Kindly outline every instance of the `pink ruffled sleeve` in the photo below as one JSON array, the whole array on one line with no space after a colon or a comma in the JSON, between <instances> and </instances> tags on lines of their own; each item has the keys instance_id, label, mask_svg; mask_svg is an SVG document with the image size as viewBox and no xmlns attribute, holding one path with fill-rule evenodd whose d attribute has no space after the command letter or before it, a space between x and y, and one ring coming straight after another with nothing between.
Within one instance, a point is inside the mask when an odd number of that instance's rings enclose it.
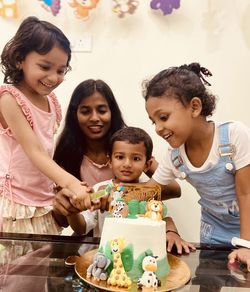
<instances>
[{"instance_id":1,"label":"pink ruffled sleeve","mask_svg":"<svg viewBox=\"0 0 250 292\"><path fill-rule=\"evenodd\" d=\"M56 116L57 129L60 125L60 123L62 119L62 115L61 106L58 101L56 96L53 92L49 94L49 96L55 108Z\"/></svg>"},{"instance_id":2,"label":"pink ruffled sleeve","mask_svg":"<svg viewBox=\"0 0 250 292\"><path fill-rule=\"evenodd\" d=\"M33 122L31 112L23 95L19 90L12 85L8 84L0 86L0 96L4 93L8 92L9 93L16 99L17 103L21 108L25 116L31 127L33 127ZM12 135L11 132L12 131L8 128L3 130L10 135Z\"/></svg>"},{"instance_id":3,"label":"pink ruffled sleeve","mask_svg":"<svg viewBox=\"0 0 250 292\"><path fill-rule=\"evenodd\" d=\"M24 98L22 93L16 88L12 85L2 85L0 88L0 95L1 95L6 92L10 93L16 100L18 104L21 108L29 123L32 128L33 126L33 124L31 112Z\"/></svg>"}]
</instances>

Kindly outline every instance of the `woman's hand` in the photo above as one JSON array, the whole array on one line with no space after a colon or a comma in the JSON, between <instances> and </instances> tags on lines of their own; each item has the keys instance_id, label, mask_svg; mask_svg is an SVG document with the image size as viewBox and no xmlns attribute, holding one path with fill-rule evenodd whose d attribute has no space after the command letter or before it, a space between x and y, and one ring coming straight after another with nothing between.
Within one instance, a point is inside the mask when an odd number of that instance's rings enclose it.
<instances>
[{"instance_id":1,"label":"woman's hand","mask_svg":"<svg viewBox=\"0 0 250 292\"><path fill-rule=\"evenodd\" d=\"M86 183L81 182L77 180L76 181L72 181L68 188L72 192L70 196L69 197L70 202L74 207L80 211L81 211L92 208L91 207L91 202L90 193L92 190L91 188L86 186Z\"/></svg>"},{"instance_id":2,"label":"woman's hand","mask_svg":"<svg viewBox=\"0 0 250 292\"><path fill-rule=\"evenodd\" d=\"M74 192L70 191L69 189L63 188L56 192L53 201L53 209L54 213L65 216L68 216L72 214L78 213L80 210L75 207L71 203L70 198L74 198L76 196Z\"/></svg>"}]
</instances>

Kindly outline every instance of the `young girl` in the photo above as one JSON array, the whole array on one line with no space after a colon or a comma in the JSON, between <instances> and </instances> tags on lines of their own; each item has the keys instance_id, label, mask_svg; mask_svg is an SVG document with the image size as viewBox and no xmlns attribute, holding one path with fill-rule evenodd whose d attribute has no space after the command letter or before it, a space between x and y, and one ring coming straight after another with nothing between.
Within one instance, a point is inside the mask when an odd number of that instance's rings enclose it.
<instances>
[{"instance_id":1,"label":"young girl","mask_svg":"<svg viewBox=\"0 0 250 292\"><path fill-rule=\"evenodd\" d=\"M205 85L210 85L202 75L211 76L210 72L196 63L170 68L160 72L151 80L145 83L145 91L146 109L150 118L155 125L156 132L170 145L166 151L165 156L153 176L153 181L165 186L174 178L185 179L194 186L200 195L201 218L200 242L210 244L230 244L233 236L239 236L244 239L250 240L250 160L250 131L246 126L239 122L216 123L206 118L212 114L215 107L215 97L207 91Z\"/></svg>"},{"instance_id":2,"label":"young girl","mask_svg":"<svg viewBox=\"0 0 250 292\"><path fill-rule=\"evenodd\" d=\"M71 56L70 44L63 32L49 22L39 20L35 17L28 17L21 24L15 35L5 46L1 55L1 63L5 85L0 86L0 179L0 228L6 232L41 233L59 234L60 229L53 219L50 205L52 204L54 182L61 187L66 187L74 194L73 199L80 195L83 199L81 206L90 207L90 198L80 180L68 173L56 164L52 159L53 149L53 136L61 120L61 109L56 97L52 92L64 79L64 75L70 68L69 64ZM75 200L74 207L79 206Z\"/></svg>"}]
</instances>

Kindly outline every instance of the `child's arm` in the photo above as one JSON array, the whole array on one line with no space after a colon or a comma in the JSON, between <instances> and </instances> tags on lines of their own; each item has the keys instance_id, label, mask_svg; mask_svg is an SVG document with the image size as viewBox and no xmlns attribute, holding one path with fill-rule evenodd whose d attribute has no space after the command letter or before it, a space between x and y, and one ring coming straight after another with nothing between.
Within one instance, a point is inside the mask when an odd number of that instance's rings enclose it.
<instances>
[{"instance_id":1,"label":"child's arm","mask_svg":"<svg viewBox=\"0 0 250 292\"><path fill-rule=\"evenodd\" d=\"M79 208L80 210L88 208L91 206L90 199L85 186L82 186L80 181L72 175L67 172L57 165L44 149L23 114L21 109L16 102L12 95L8 94L3 94L0 99L0 106L1 114L0 119L3 125L10 128L15 138L19 142L23 149L26 154L32 162L42 173L48 177L58 185L63 188L67 188L73 192L70 197L75 207Z\"/></svg>"},{"instance_id":2,"label":"child's arm","mask_svg":"<svg viewBox=\"0 0 250 292\"><path fill-rule=\"evenodd\" d=\"M88 233L88 232L96 227L98 223L98 218L97 220L98 215L98 211L94 211L86 210L81 213L73 214L67 217L68 222L72 229L79 235L83 235Z\"/></svg>"},{"instance_id":3,"label":"child's arm","mask_svg":"<svg viewBox=\"0 0 250 292\"><path fill-rule=\"evenodd\" d=\"M190 251L194 251L197 249L191 243L187 242L181 238L178 232L174 222L172 218L171 217L167 217L164 219L166 223L167 244L167 251L170 252L174 246L176 246L177 252L178 254L182 254L183 250L186 253L190 253Z\"/></svg>"},{"instance_id":4,"label":"child's arm","mask_svg":"<svg viewBox=\"0 0 250 292\"><path fill-rule=\"evenodd\" d=\"M66 215L67 216L74 214L79 213L79 210L74 207L70 202L69 197L71 191L65 188L64 188L57 191L53 199L53 209L52 214L58 225L64 227L68 227L69 225Z\"/></svg>"},{"instance_id":5,"label":"child's arm","mask_svg":"<svg viewBox=\"0 0 250 292\"><path fill-rule=\"evenodd\" d=\"M150 180L146 182L146 185L152 186L157 184L160 185L161 189L161 200L165 200L173 198L177 198L181 197L181 189L179 184L174 180L170 183L167 185L162 185L158 183L152 178Z\"/></svg>"},{"instance_id":6,"label":"child's arm","mask_svg":"<svg viewBox=\"0 0 250 292\"><path fill-rule=\"evenodd\" d=\"M240 237L243 239L250 241L250 211L249 213L250 207L250 165L248 165L236 171L235 178L236 192L239 206L240 218Z\"/></svg>"},{"instance_id":7,"label":"child's arm","mask_svg":"<svg viewBox=\"0 0 250 292\"><path fill-rule=\"evenodd\" d=\"M236 191L239 206L240 216L240 238L250 241L250 228L249 230L250 222L250 180L249 181L250 173L250 165L248 165L236 171L235 179ZM241 261L247 265L249 271L250 269L250 250L245 248L239 248L230 253L229 258L229 262L232 263L235 261Z\"/></svg>"},{"instance_id":8,"label":"child's arm","mask_svg":"<svg viewBox=\"0 0 250 292\"><path fill-rule=\"evenodd\" d=\"M82 235L86 233L86 222L84 217L81 213L78 213L74 214L67 216L67 219L68 223L76 234L78 235Z\"/></svg>"},{"instance_id":9,"label":"child's arm","mask_svg":"<svg viewBox=\"0 0 250 292\"><path fill-rule=\"evenodd\" d=\"M181 189L178 183L174 180L171 183L166 186L161 185L162 198L165 200L173 198L177 198L181 197ZM147 184L156 184L156 183L152 178L152 176L156 170L158 166L158 163L154 157L152 157L151 160L152 161L151 164L150 168L147 170L146 175L150 178L151 178Z\"/></svg>"}]
</instances>

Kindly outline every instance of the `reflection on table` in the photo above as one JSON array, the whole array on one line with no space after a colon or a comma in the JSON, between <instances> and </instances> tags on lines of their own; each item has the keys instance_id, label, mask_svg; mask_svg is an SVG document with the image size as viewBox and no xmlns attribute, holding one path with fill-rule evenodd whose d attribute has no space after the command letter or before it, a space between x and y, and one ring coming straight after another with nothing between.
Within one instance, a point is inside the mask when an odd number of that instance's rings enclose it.
<instances>
[{"instance_id":1,"label":"reflection on table","mask_svg":"<svg viewBox=\"0 0 250 292\"><path fill-rule=\"evenodd\" d=\"M91 287L79 279L75 273L73 268L66 267L64 262L67 257L71 255L79 255L87 251L98 247L99 239L97 238L68 236L54 236L34 235L16 234L0 233L0 291L9 292L23 291L27 292L68 291L77 291L96 292L101 290ZM183 287L176 291L199 291L203 292L236 291L248 291L243 288L250 288L250 277L249 273L245 273L242 269L228 268L227 257L231 247L212 246L214 247L198 246L198 250L190 255L184 255L180 258L187 263L191 270L192 276L191 280Z\"/></svg>"}]
</instances>

